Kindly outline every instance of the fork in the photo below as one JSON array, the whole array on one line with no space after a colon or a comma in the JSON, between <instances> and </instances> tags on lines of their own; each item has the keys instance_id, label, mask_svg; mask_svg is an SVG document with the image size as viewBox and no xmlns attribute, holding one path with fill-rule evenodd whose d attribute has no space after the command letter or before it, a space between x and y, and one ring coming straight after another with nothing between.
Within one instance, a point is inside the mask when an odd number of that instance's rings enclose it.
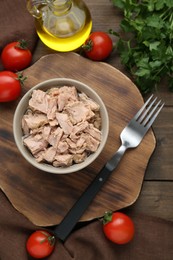
<instances>
[{"instance_id":1,"label":"fork","mask_svg":"<svg viewBox=\"0 0 173 260\"><path fill-rule=\"evenodd\" d=\"M142 107L123 130L120 135L121 142L122 144L118 150L113 156L104 166L78 200L70 210L59 225L59 226L55 227L54 232L55 236L63 241L67 238L77 222L98 192L103 185L111 174L114 169L116 168L124 154L127 149L137 147L141 142L143 138L150 128L164 105L161 100L157 102L157 97L153 99L153 95L152 94Z\"/></svg>"}]
</instances>

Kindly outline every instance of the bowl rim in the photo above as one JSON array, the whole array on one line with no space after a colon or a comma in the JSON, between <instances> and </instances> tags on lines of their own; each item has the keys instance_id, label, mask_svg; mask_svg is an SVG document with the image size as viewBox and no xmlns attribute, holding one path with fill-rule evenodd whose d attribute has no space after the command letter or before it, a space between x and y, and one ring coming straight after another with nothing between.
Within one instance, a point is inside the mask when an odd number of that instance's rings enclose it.
<instances>
[{"instance_id":1,"label":"bowl rim","mask_svg":"<svg viewBox=\"0 0 173 260\"><path fill-rule=\"evenodd\" d=\"M58 174L67 174L82 170L84 168L85 168L95 160L99 156L103 149L107 141L108 136L109 132L109 119L107 109L104 103L100 97L95 90L91 87L80 81L74 79L68 78L53 78L41 82L32 87L31 89L26 92L19 102L16 108L13 119L13 131L14 139L18 149L24 158L32 165L38 169L44 171L51 173ZM27 149L23 144L22 137L21 139L22 134L22 130L19 123L21 120L26 109L26 102L28 102L31 97L33 90L41 88L46 90L47 89L55 87L60 87L66 85L72 86L73 84L80 92L80 88L85 87L85 92L88 96L88 92L93 94L95 96L91 98L100 105L100 112L102 118L104 115L104 123L106 127L100 131L104 134L104 138L101 142L96 152L95 152L88 156L84 162L67 167L56 167L52 165L45 163L38 163L34 158L32 154Z\"/></svg>"}]
</instances>

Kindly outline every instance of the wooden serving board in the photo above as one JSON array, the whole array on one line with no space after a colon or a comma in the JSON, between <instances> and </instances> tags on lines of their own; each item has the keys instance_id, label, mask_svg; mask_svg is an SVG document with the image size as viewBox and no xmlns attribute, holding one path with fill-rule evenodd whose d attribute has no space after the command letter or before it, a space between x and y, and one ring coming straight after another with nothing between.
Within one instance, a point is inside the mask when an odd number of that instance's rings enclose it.
<instances>
[{"instance_id":1,"label":"wooden serving board","mask_svg":"<svg viewBox=\"0 0 173 260\"><path fill-rule=\"evenodd\" d=\"M58 224L109 158L113 155L120 145L120 134L122 130L137 111L143 103L142 96L134 84L124 75L120 71L105 63L91 61L74 53L61 53L57 54L51 54L43 57L30 67L24 71L24 75L28 77L22 95L28 90L36 84L45 80L57 77L66 77L75 79L89 85L100 95L107 107L110 121L110 128L108 140L104 150L97 160L84 170L66 175L56 175L40 171L29 164L22 156L19 152L14 142L12 126L13 117L18 101L4 104L0 103L0 153L1 157L0 166L0 186L12 204L16 209L27 217L30 221L39 226L49 226ZM148 162L156 144L152 130L150 130L140 145L136 149L128 150L124 156L119 166L112 174L110 178L95 198L80 220L87 221L97 217L101 217L106 210L118 210L128 206L135 202L139 195Z\"/></svg>"}]
</instances>

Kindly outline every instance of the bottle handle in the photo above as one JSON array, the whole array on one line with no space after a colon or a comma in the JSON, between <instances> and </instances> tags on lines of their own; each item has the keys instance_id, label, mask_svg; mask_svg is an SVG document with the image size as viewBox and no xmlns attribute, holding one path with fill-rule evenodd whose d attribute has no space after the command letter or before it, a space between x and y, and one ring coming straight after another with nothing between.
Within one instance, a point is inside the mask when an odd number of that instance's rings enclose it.
<instances>
[{"instance_id":1,"label":"bottle handle","mask_svg":"<svg viewBox=\"0 0 173 260\"><path fill-rule=\"evenodd\" d=\"M40 9L39 10L39 6L43 5L47 5L47 1L45 0L27 0L27 9L32 16L38 19L42 17L42 13Z\"/></svg>"}]
</instances>

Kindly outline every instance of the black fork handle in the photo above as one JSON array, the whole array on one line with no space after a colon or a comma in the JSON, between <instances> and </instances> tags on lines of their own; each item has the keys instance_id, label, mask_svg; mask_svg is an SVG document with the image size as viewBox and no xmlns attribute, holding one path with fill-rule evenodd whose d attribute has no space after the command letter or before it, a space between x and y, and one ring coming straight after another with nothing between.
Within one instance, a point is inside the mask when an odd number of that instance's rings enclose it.
<instances>
[{"instance_id":1,"label":"black fork handle","mask_svg":"<svg viewBox=\"0 0 173 260\"><path fill-rule=\"evenodd\" d=\"M56 237L63 241L65 241L68 236L71 232L78 221L93 199L111 174L111 171L104 166L97 176L96 177L91 183L81 196L76 202L61 222L54 230L53 232Z\"/></svg>"},{"instance_id":2,"label":"black fork handle","mask_svg":"<svg viewBox=\"0 0 173 260\"><path fill-rule=\"evenodd\" d=\"M89 186L87 188L82 194L75 204L73 206L69 211L62 221L54 230L54 235L58 238L63 241L65 241L68 236L71 232L78 221L83 214L85 210L86 210L93 199L99 191L103 185L109 177L114 169L116 168L122 157L126 149L126 148L121 146L117 152L114 155L106 164L96 176Z\"/></svg>"}]
</instances>

